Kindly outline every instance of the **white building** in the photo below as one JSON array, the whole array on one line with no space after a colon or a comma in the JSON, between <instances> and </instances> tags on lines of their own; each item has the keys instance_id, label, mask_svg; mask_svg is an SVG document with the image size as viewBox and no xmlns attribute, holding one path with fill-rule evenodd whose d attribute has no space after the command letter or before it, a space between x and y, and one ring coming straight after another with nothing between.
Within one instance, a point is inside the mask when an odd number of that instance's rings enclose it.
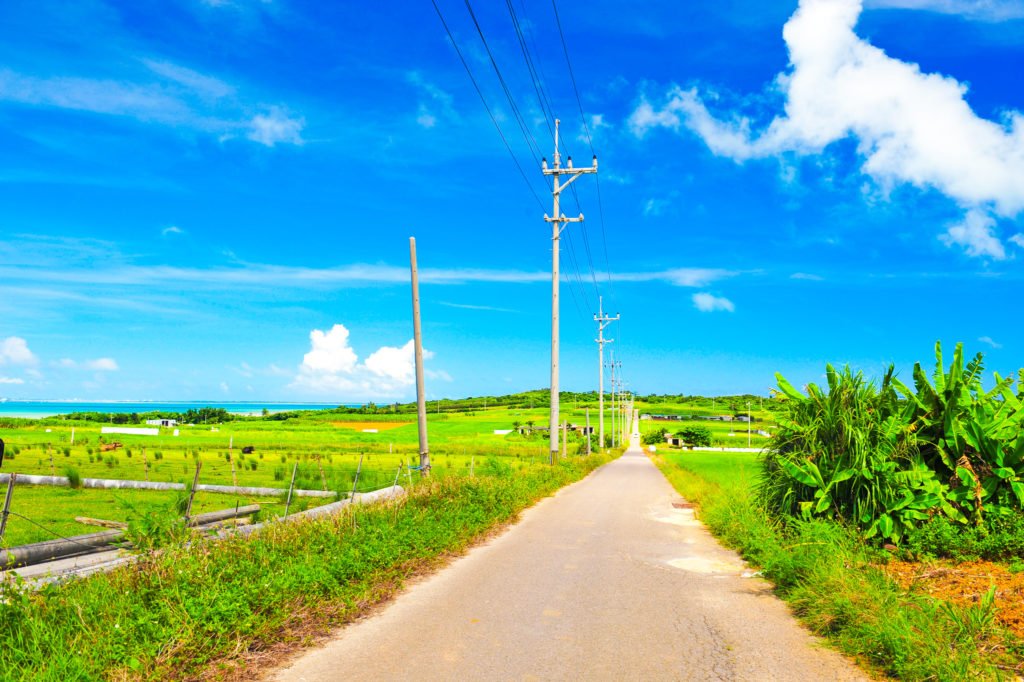
<instances>
[{"instance_id":1,"label":"white building","mask_svg":"<svg viewBox=\"0 0 1024 682\"><path fill-rule=\"evenodd\" d=\"M169 428L172 427L177 426L178 424L177 420L171 419L151 419L146 421L147 425Z\"/></svg>"}]
</instances>

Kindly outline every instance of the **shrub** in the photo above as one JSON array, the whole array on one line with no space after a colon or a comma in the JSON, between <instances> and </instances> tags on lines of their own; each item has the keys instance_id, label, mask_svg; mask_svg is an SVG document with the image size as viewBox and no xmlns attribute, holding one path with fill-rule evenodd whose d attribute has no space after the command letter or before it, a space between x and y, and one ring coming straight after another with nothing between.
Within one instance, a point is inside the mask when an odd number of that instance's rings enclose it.
<instances>
[{"instance_id":1,"label":"shrub","mask_svg":"<svg viewBox=\"0 0 1024 682\"><path fill-rule=\"evenodd\" d=\"M707 447L711 445L711 430L704 426L696 425L686 427L675 434L678 437L682 438L684 442L692 446L699 447Z\"/></svg>"},{"instance_id":2,"label":"shrub","mask_svg":"<svg viewBox=\"0 0 1024 682\"><path fill-rule=\"evenodd\" d=\"M642 443L646 445L655 445L664 443L664 437L668 431L664 428L661 428L644 434L641 439Z\"/></svg>"},{"instance_id":3,"label":"shrub","mask_svg":"<svg viewBox=\"0 0 1024 682\"><path fill-rule=\"evenodd\" d=\"M66 446L62 448L62 451L65 457L70 457L71 452L71 448Z\"/></svg>"},{"instance_id":4,"label":"shrub","mask_svg":"<svg viewBox=\"0 0 1024 682\"><path fill-rule=\"evenodd\" d=\"M75 489L80 489L82 485L82 479L80 474L76 468L68 466L63 469L63 474L69 481L70 488Z\"/></svg>"},{"instance_id":5,"label":"shrub","mask_svg":"<svg viewBox=\"0 0 1024 682\"><path fill-rule=\"evenodd\" d=\"M132 456L132 450L129 448L127 448L126 447L125 452L126 457L130 459Z\"/></svg>"}]
</instances>

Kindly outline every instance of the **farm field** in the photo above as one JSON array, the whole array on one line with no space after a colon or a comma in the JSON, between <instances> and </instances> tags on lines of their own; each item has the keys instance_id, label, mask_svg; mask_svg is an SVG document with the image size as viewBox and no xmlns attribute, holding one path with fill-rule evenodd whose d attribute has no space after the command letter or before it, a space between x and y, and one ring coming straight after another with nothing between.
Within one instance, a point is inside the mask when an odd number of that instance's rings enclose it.
<instances>
[{"instance_id":1,"label":"farm field","mask_svg":"<svg viewBox=\"0 0 1024 682\"><path fill-rule=\"evenodd\" d=\"M348 414L310 411L288 418L242 418L224 423L160 428L158 436L101 433L104 422L52 418L36 420L8 419L0 421L0 437L6 442L5 473L166 482L190 484L198 462L202 463L199 484L287 489L295 469L295 488L334 491L334 498L295 497L290 511L296 511L346 496L353 488L358 469L358 493L391 485L397 478L403 486L419 478L408 466L418 466L418 437L414 414ZM492 457L519 471L548 461L547 432L493 434L519 426L547 426L548 409L498 408L427 414L434 476L465 476L483 471ZM12 500L12 511L29 519L11 515L2 545L10 546L98 530L73 521L76 515L120 521L169 510L184 491L88 489L17 485ZM261 503L264 516L283 512L284 503L281 497L261 498L198 491L195 504L197 512L228 508L237 504ZM563 406L563 417L571 423L585 423L586 405L574 410L571 402ZM572 457L587 450L583 437L570 432L566 449ZM101 452L101 446L117 441L123 447ZM590 417L596 429L596 405Z\"/></svg>"},{"instance_id":2,"label":"farm field","mask_svg":"<svg viewBox=\"0 0 1024 682\"><path fill-rule=\"evenodd\" d=\"M707 428L711 433L711 447L748 447L747 428L749 423L742 421L670 420L652 418L640 420L641 435L663 428L671 435L684 428L697 425ZM737 400L723 400L717 402L717 406L713 407L710 399L688 402L658 403L637 403L637 408L641 414L664 415L709 416L732 415L738 413L746 415L746 404ZM765 409L759 409L759 402L752 402L750 415L755 421L749 425L751 429L749 446L753 448L764 448L770 439L757 433L757 429L770 432L776 427L774 420L774 406L770 401L766 401ZM743 409L733 410L729 409L730 405Z\"/></svg>"}]
</instances>

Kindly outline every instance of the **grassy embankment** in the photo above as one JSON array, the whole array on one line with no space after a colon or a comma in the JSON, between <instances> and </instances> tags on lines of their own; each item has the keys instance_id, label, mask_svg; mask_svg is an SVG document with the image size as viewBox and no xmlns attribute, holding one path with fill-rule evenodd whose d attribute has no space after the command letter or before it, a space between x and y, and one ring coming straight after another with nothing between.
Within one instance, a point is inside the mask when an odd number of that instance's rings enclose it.
<instances>
[{"instance_id":1,"label":"grassy embankment","mask_svg":"<svg viewBox=\"0 0 1024 682\"><path fill-rule=\"evenodd\" d=\"M170 429L160 429L159 437L100 433L102 423L82 421L5 419L0 427L0 436L8 443L4 471L41 475L65 475L69 468L82 477L191 483L197 461L203 464L199 483L288 488L293 466L297 465L296 488L332 490L347 495L361 461L358 491L366 491L392 484L400 464L418 464L418 437L414 414L342 414L326 411L302 413L286 420L252 418L216 425L179 426L179 437ZM435 475L466 475L486 457L497 456L519 471L547 462L547 434L535 433L531 439L515 433L501 436L493 431L512 429L515 423L543 426L548 422L546 409L503 408L427 415ZM11 507L45 528L12 516L2 545L11 546L97 530L73 521L79 515L125 522L134 508L141 515L171 504L177 494L148 491L70 490L18 486ZM284 504L276 498L262 499L198 492L195 505L202 511L256 502L276 510ZM577 409L570 403L563 405L566 420L583 424L586 417L584 404ZM586 450L584 441L570 435L568 449L571 456ZM100 442L120 441L126 447L100 453ZM325 503L323 498L300 498L292 508ZM254 446L255 452L245 456L241 451L243 446ZM404 468L400 482L408 481ZM592 411L592 423L596 424L596 410Z\"/></svg>"},{"instance_id":2,"label":"grassy embankment","mask_svg":"<svg viewBox=\"0 0 1024 682\"><path fill-rule=\"evenodd\" d=\"M1004 674L1004 669L1021 658L1020 646L1003 637L994 623L991 603L982 598L978 603L959 608L900 588L880 567L892 557L888 552L872 548L837 523L821 520L806 522L793 520L783 524L768 517L755 503L754 490L760 476L760 456L755 453L658 453L654 460L683 497L699 505L699 516L714 534L760 568L799 617L814 632L828 638L838 649L857 658L869 667L899 679L928 680L996 679Z\"/></svg>"},{"instance_id":3,"label":"grassy embankment","mask_svg":"<svg viewBox=\"0 0 1024 682\"><path fill-rule=\"evenodd\" d=\"M422 482L406 498L323 520L274 526L255 537L171 547L134 565L61 587L48 587L36 593L0 587L0 667L8 679L68 680L130 677L179 678L224 672L252 661L246 654L264 650L283 641L296 643L349 620L395 592L408 577L443 562L542 497L590 472L609 458L596 456L589 458L569 458L552 467L535 467L519 473L498 457L487 460L473 479L453 476Z\"/></svg>"}]
</instances>

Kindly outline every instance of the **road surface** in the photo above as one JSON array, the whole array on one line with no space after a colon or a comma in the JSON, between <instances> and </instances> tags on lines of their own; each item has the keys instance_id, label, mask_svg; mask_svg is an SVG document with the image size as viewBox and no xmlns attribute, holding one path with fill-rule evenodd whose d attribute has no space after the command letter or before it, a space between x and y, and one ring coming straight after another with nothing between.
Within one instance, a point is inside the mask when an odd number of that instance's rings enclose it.
<instances>
[{"instance_id":1,"label":"road surface","mask_svg":"<svg viewBox=\"0 0 1024 682\"><path fill-rule=\"evenodd\" d=\"M332 639L308 651L271 675L274 680L459 680L867 680L866 676L840 655L826 649L800 627L763 580L742 576L751 572L734 552L722 548L689 511L672 506L680 497L640 449L635 433L630 450L623 456L523 513L519 524L434 575L409 587L381 612L343 628Z\"/></svg>"}]
</instances>

